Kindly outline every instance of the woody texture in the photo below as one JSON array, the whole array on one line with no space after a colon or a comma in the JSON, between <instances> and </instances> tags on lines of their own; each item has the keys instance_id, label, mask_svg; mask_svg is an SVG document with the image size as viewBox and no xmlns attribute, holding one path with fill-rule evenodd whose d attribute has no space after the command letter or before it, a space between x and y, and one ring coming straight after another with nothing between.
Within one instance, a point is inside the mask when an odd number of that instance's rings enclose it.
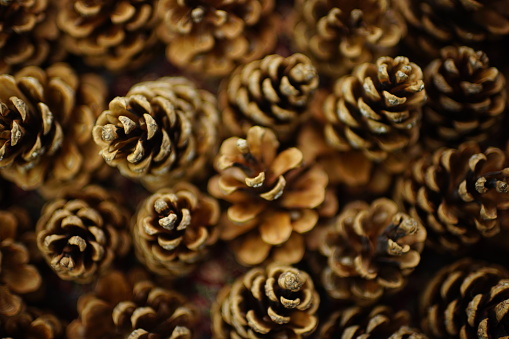
<instances>
[{"instance_id":1,"label":"woody texture","mask_svg":"<svg viewBox=\"0 0 509 339\"><path fill-rule=\"evenodd\" d=\"M7 317L0 315L0 332L4 337L11 338L26 338L49 339L62 338L65 329L64 324L60 319L53 314L43 311L34 307L23 307L22 310L13 316Z\"/></svg>"}]
</instances>

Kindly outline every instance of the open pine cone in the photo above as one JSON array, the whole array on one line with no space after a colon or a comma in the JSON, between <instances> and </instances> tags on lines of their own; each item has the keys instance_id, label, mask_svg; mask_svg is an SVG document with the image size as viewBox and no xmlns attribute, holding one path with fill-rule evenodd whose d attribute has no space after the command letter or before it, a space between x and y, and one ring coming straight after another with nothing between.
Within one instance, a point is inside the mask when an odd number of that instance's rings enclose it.
<instances>
[{"instance_id":1,"label":"open pine cone","mask_svg":"<svg viewBox=\"0 0 509 339\"><path fill-rule=\"evenodd\" d=\"M509 319L507 308L509 301L509 272L501 267L471 260L467 258L447 266L435 274L431 282L427 284L421 300L422 329L433 338L477 338L484 339L507 338L509 334Z\"/></svg>"},{"instance_id":2,"label":"open pine cone","mask_svg":"<svg viewBox=\"0 0 509 339\"><path fill-rule=\"evenodd\" d=\"M505 77L494 67L490 67L487 55L481 51L475 51L467 46L459 47L449 46L441 50L441 57L431 62L426 68L424 72L426 91L428 98L423 115L424 126L423 131L425 141L432 150L442 146L455 147L465 141L472 141L483 142L500 127L500 122L505 112L507 94Z\"/></svg>"},{"instance_id":3,"label":"open pine cone","mask_svg":"<svg viewBox=\"0 0 509 339\"><path fill-rule=\"evenodd\" d=\"M227 201L231 204L220 223L222 239L231 241L232 247L238 261L246 266L259 264L268 258L285 263L296 263L302 259L305 249L303 234L311 230L316 225L319 215L317 207L324 202L328 177L320 167L303 163L303 154L296 148L290 148L280 152L278 139L271 130L257 126L249 129L246 139L234 137L225 140L221 146L215 165L219 175L211 178L208 187L210 194L216 197Z\"/></svg>"},{"instance_id":4,"label":"open pine cone","mask_svg":"<svg viewBox=\"0 0 509 339\"><path fill-rule=\"evenodd\" d=\"M201 261L208 252L209 247L217 241L218 229L216 225L219 218L220 212L219 206L216 200L203 194L195 186L182 182L169 189L161 189L143 201L138 210L132 229L132 234L138 259L152 271L160 275L180 276L189 273L194 267L197 262Z\"/></svg>"},{"instance_id":5,"label":"open pine cone","mask_svg":"<svg viewBox=\"0 0 509 339\"><path fill-rule=\"evenodd\" d=\"M318 321L316 314L320 301L311 279L307 273L289 266L272 264L265 268L254 268L238 279L230 286L225 287L219 294L211 310L213 338L234 338L238 339L273 338L305 338L315 331Z\"/></svg>"},{"instance_id":6,"label":"open pine cone","mask_svg":"<svg viewBox=\"0 0 509 339\"><path fill-rule=\"evenodd\" d=\"M128 229L130 216L128 211L111 195L100 186L88 186L80 190L70 193L64 197L48 202L44 207L36 226L37 232L37 244L46 261L61 279L85 283L90 282L105 270L109 268L115 258L126 255L130 247L130 240Z\"/></svg>"},{"instance_id":7,"label":"open pine cone","mask_svg":"<svg viewBox=\"0 0 509 339\"><path fill-rule=\"evenodd\" d=\"M276 15L274 11L274 0L245 0L241 1L215 0L209 1L199 0L195 1L187 0L178 1L172 0L160 0L158 8L161 18L158 30L160 38L167 43L166 57L170 62L189 71L212 76L224 76L228 74L237 66L260 58L274 50L276 43Z\"/></svg>"},{"instance_id":8,"label":"open pine cone","mask_svg":"<svg viewBox=\"0 0 509 339\"><path fill-rule=\"evenodd\" d=\"M327 0L296 0L296 7L297 15L295 28L293 32L293 38L298 50L311 57L321 72L328 75L339 76L345 74L355 66L366 62L370 62L383 55L391 54L394 49L406 32L405 22L398 12L392 8L392 0L366 0L358 2L341 0L337 1Z\"/></svg>"},{"instance_id":9,"label":"open pine cone","mask_svg":"<svg viewBox=\"0 0 509 339\"><path fill-rule=\"evenodd\" d=\"M157 80L138 83L131 88L125 97L117 97L110 102L108 109L99 116L93 129L93 138L101 148L101 155L110 166L117 167L123 176L140 180L148 189L155 190L178 180L203 175L211 157L216 151L218 143L219 116L214 96L207 91L197 89L191 81L181 77L164 77Z\"/></svg>"},{"instance_id":10,"label":"open pine cone","mask_svg":"<svg viewBox=\"0 0 509 339\"><path fill-rule=\"evenodd\" d=\"M509 206L509 161L507 151L492 147L483 152L476 143L464 143L456 149L442 148L417 160L398 183L397 194L402 201L405 208L411 216L423 223L428 233L428 241L439 250L458 251L476 243L484 237L491 237L499 233L501 228L508 228L507 213Z\"/></svg>"},{"instance_id":11,"label":"open pine cone","mask_svg":"<svg viewBox=\"0 0 509 339\"><path fill-rule=\"evenodd\" d=\"M19 338L42 339L52 339L61 338L64 333L64 325L59 318L52 314L45 312L33 307L28 307L23 309L16 315L9 317L0 316L0 332L3 338Z\"/></svg>"},{"instance_id":12,"label":"open pine cone","mask_svg":"<svg viewBox=\"0 0 509 339\"><path fill-rule=\"evenodd\" d=\"M335 224L331 226L324 234L320 248L321 253L327 257L327 265L322 272L322 282L327 292L331 297L342 300L353 300L361 304L369 304L374 302L387 292L393 292L403 287L406 282L406 278L420 262L420 254L423 250L426 237L426 232L424 228L418 221L403 213L399 212L397 204L391 200L380 198L369 205L362 201L353 202L345 206L343 212L339 215Z\"/></svg>"},{"instance_id":13,"label":"open pine cone","mask_svg":"<svg viewBox=\"0 0 509 339\"><path fill-rule=\"evenodd\" d=\"M298 126L307 116L306 112L311 97L318 85L318 76L316 70L307 57L301 54L294 54L286 58L278 55L271 55L238 68L228 79L223 82L219 95L219 101L222 107L223 121L226 128L235 136L245 136L250 127L257 125L273 129L282 141L290 138Z\"/></svg>"}]
</instances>

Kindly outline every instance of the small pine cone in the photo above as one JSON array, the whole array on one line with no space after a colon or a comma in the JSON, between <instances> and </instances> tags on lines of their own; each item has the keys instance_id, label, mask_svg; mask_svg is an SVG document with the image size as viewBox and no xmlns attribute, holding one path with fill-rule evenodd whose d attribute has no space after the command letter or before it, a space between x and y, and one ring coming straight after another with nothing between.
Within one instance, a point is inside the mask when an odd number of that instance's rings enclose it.
<instances>
[{"instance_id":1,"label":"small pine cone","mask_svg":"<svg viewBox=\"0 0 509 339\"><path fill-rule=\"evenodd\" d=\"M173 291L156 286L151 281L145 280L137 281L117 271L112 271L99 279L93 292L80 297L78 301L79 318L73 321L67 328L67 337L79 339L100 338L128 338L132 339L153 338L166 338L191 339L196 337L197 312L187 301L183 296Z\"/></svg>"},{"instance_id":2,"label":"small pine cone","mask_svg":"<svg viewBox=\"0 0 509 339\"><path fill-rule=\"evenodd\" d=\"M250 127L257 125L270 128L275 131L280 140L288 140L293 134L300 123L305 119L310 98L318 85L318 76L316 70L307 57L301 54L294 54L286 58L278 55L271 55L238 68L223 84L219 96L219 100L222 107L224 125L232 135L245 136Z\"/></svg>"},{"instance_id":3,"label":"small pine cone","mask_svg":"<svg viewBox=\"0 0 509 339\"><path fill-rule=\"evenodd\" d=\"M334 223L324 234L319 251L327 257L327 264L322 273L322 282L327 292L331 297L342 300L353 300L361 304L369 304L374 302L387 292L393 292L403 287L406 282L406 278L420 262L420 254L423 250L426 237L426 230L419 222L407 215L398 211L397 203L385 198L380 198L369 205L362 201L353 202L347 205Z\"/></svg>"},{"instance_id":4,"label":"small pine cone","mask_svg":"<svg viewBox=\"0 0 509 339\"><path fill-rule=\"evenodd\" d=\"M162 19L158 28L159 37L167 44L166 55L168 60L174 64L189 71L212 76L226 76L237 66L261 58L274 50L277 38L276 15L274 8L274 0L257 0L233 1L219 0L215 1L165 0L160 0L158 10Z\"/></svg>"},{"instance_id":5,"label":"small pine cone","mask_svg":"<svg viewBox=\"0 0 509 339\"><path fill-rule=\"evenodd\" d=\"M2 334L2 338L19 338L42 339L51 339L62 338L64 333L64 325L59 318L54 315L32 307L29 307L10 317L2 317L0 314L0 333Z\"/></svg>"},{"instance_id":6,"label":"small pine cone","mask_svg":"<svg viewBox=\"0 0 509 339\"><path fill-rule=\"evenodd\" d=\"M91 133L93 124L97 116L103 109L106 90L104 83L99 77L92 75L78 76L68 65L60 63L50 66L45 70L35 67L26 67L14 75L0 75L0 153L0 171L4 177L26 190L39 188L44 195L53 196L72 187L74 189L81 187L88 183L92 172L102 164L97 148L93 142Z\"/></svg>"},{"instance_id":7,"label":"small pine cone","mask_svg":"<svg viewBox=\"0 0 509 339\"><path fill-rule=\"evenodd\" d=\"M21 241L24 235L22 230L26 212L20 215L21 209L15 210L6 210L0 211L0 317L5 316L9 317L17 314L22 310L23 302L19 295L36 291L40 286L42 282L41 276L35 266L29 264L31 258L26 245ZM0 318L0 330L3 322Z\"/></svg>"},{"instance_id":8,"label":"small pine cone","mask_svg":"<svg viewBox=\"0 0 509 339\"><path fill-rule=\"evenodd\" d=\"M487 55L481 51L475 51L468 47L457 47L449 46L441 50L441 57L431 62L426 68L424 72L425 85L428 98L423 115L424 128L423 132L425 141L431 149L436 149L442 146L455 147L465 141L483 142L497 129L505 111L507 95L505 77L494 67L489 67L489 61Z\"/></svg>"},{"instance_id":9,"label":"small pine cone","mask_svg":"<svg viewBox=\"0 0 509 339\"><path fill-rule=\"evenodd\" d=\"M278 264L272 264L265 268L254 268L221 291L212 307L211 315L213 338L293 338L297 339L307 337L314 332L318 323L316 312L320 303L319 296L314 287L312 280L306 272L291 267Z\"/></svg>"},{"instance_id":10,"label":"small pine cone","mask_svg":"<svg viewBox=\"0 0 509 339\"><path fill-rule=\"evenodd\" d=\"M336 83L333 92L326 99L323 106L324 114L326 121L325 136L331 146L340 151L348 151L354 149L360 149L370 159L377 162L383 161L406 151L418 141L422 107L426 98L421 68L404 57L381 57L374 63L366 63L356 67L350 75L340 78Z\"/></svg>"},{"instance_id":11,"label":"small pine cone","mask_svg":"<svg viewBox=\"0 0 509 339\"><path fill-rule=\"evenodd\" d=\"M95 0L59 0L59 10L57 18L57 23L63 35L63 44L69 52L83 57L86 63L92 66L102 66L114 71L121 71L127 69L133 69L142 65L152 57L158 41L154 27L157 23L156 0L101 1Z\"/></svg>"},{"instance_id":12,"label":"small pine cone","mask_svg":"<svg viewBox=\"0 0 509 339\"><path fill-rule=\"evenodd\" d=\"M509 302L509 273L505 268L471 260L467 258L459 261L440 270L426 286L421 301L422 329L433 338L461 338L472 339L477 338L484 339L507 338L509 334L509 318L507 314L507 306Z\"/></svg>"},{"instance_id":13,"label":"small pine cone","mask_svg":"<svg viewBox=\"0 0 509 339\"><path fill-rule=\"evenodd\" d=\"M79 283L88 283L103 271L110 267L114 258L126 255L130 247L128 227L130 216L127 210L119 204L115 198L99 186L88 186L80 190L49 202L44 207L36 226L37 232L37 244L47 262L61 279L75 281Z\"/></svg>"},{"instance_id":14,"label":"small pine cone","mask_svg":"<svg viewBox=\"0 0 509 339\"><path fill-rule=\"evenodd\" d=\"M139 180L152 191L167 186L172 182L204 175L211 156L216 152L218 142L219 116L214 96L207 91L197 89L191 81L180 77L165 77L157 80L139 83L131 88L125 97L117 97L110 102L108 109L99 116L93 129L94 140L101 148L100 154L110 166L117 167L123 176Z\"/></svg>"},{"instance_id":15,"label":"small pine cone","mask_svg":"<svg viewBox=\"0 0 509 339\"><path fill-rule=\"evenodd\" d=\"M216 200L201 193L195 186L181 182L169 189L161 189L143 201L139 208L133 225L132 232L137 257L152 271L160 275L182 276L189 273L194 267L197 262L201 261L208 252L209 247L215 243L217 239L218 229L215 227L219 218L220 212L219 206Z\"/></svg>"},{"instance_id":16,"label":"small pine cone","mask_svg":"<svg viewBox=\"0 0 509 339\"><path fill-rule=\"evenodd\" d=\"M303 234L313 229L319 218L318 208L324 201L328 179L326 174L319 166L304 164L302 152L295 147L279 152L279 143L273 131L256 125L249 129L246 139L234 137L225 140L221 146L215 165L219 175L210 179L208 188L211 195L227 201L231 204L220 223L222 239L231 241L236 258L242 265L258 265L268 258L281 262L290 264L299 262L303 257L305 249Z\"/></svg>"},{"instance_id":17,"label":"small pine cone","mask_svg":"<svg viewBox=\"0 0 509 339\"><path fill-rule=\"evenodd\" d=\"M394 312L390 307L380 305L370 308L364 309L360 307L356 306L351 307L332 313L320 327L319 338L324 339L342 338L343 339L370 339L379 338L402 339L427 339L426 336L415 329L408 327L410 323L410 314L405 311Z\"/></svg>"},{"instance_id":18,"label":"small pine cone","mask_svg":"<svg viewBox=\"0 0 509 339\"><path fill-rule=\"evenodd\" d=\"M378 57L391 54L400 40L406 33L405 21L396 10L392 8L392 0L370 0L358 2L315 0L298 0L296 6L297 15L293 38L298 50L311 57L317 66L321 73L336 76L343 75L356 66L366 62L371 62Z\"/></svg>"},{"instance_id":19,"label":"small pine cone","mask_svg":"<svg viewBox=\"0 0 509 339\"><path fill-rule=\"evenodd\" d=\"M400 180L396 191L406 210L412 217L423 223L427 230L429 244L438 249L456 252L478 242L484 237L491 237L499 233L501 226L505 228L509 226L507 219L507 206L509 202L509 161L507 153L498 148L490 147L484 153L476 143L464 143L456 149L442 148L417 160Z\"/></svg>"}]
</instances>

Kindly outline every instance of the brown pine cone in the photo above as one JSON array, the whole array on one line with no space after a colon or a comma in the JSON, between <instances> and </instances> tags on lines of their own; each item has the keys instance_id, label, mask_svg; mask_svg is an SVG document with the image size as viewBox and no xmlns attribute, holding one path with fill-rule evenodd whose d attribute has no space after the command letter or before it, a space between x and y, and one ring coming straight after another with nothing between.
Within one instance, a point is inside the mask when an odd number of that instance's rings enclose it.
<instances>
[{"instance_id":1,"label":"brown pine cone","mask_svg":"<svg viewBox=\"0 0 509 339\"><path fill-rule=\"evenodd\" d=\"M48 202L44 207L36 226L37 234L37 244L46 261L61 279L85 283L90 282L110 266L115 258L123 256L127 253L130 247L130 239L128 229L128 225L130 217L129 212L110 194L99 186L88 186L82 189L66 195L65 197Z\"/></svg>"},{"instance_id":2,"label":"brown pine cone","mask_svg":"<svg viewBox=\"0 0 509 339\"><path fill-rule=\"evenodd\" d=\"M344 75L355 66L367 62L371 62L378 57L391 54L400 40L406 33L406 27L405 22L398 12L392 8L392 0L370 0L358 2L346 1L316 0L297 0L296 7L297 15L293 38L298 50L311 57L317 66L321 73L336 76Z\"/></svg>"},{"instance_id":3,"label":"brown pine cone","mask_svg":"<svg viewBox=\"0 0 509 339\"><path fill-rule=\"evenodd\" d=\"M484 339L507 338L509 334L509 318L507 314L507 306L509 302L509 272L501 267L471 260L467 258L446 267L436 273L431 282L427 284L421 299L422 329L433 338L447 338Z\"/></svg>"},{"instance_id":4,"label":"brown pine cone","mask_svg":"<svg viewBox=\"0 0 509 339\"><path fill-rule=\"evenodd\" d=\"M174 291L155 286L150 280L141 280L126 276L118 271L113 271L99 279L93 292L81 296L78 301L79 318L73 321L67 328L67 337L79 339L106 338L128 338L132 339L153 338L164 338L187 339L195 338L197 322L196 311L186 300L183 296Z\"/></svg>"},{"instance_id":5,"label":"brown pine cone","mask_svg":"<svg viewBox=\"0 0 509 339\"><path fill-rule=\"evenodd\" d=\"M91 175L102 163L91 134L93 123L103 108L106 89L104 83L99 77L92 75L78 76L68 65L60 63L50 66L45 70L35 67L26 67L13 76L0 74L0 171L2 175L25 190L39 188L44 195L53 196L64 192L71 187L75 189L84 186L89 180Z\"/></svg>"},{"instance_id":6,"label":"brown pine cone","mask_svg":"<svg viewBox=\"0 0 509 339\"><path fill-rule=\"evenodd\" d=\"M273 131L259 126L255 126L249 129L246 139L234 137L224 140L214 165L220 174L210 179L208 187L210 194L231 203L220 224L222 239L231 241L236 258L242 265L257 265L269 258L283 263L296 263L302 259L305 249L303 234L311 230L317 223L319 216L317 209L324 202L328 178L324 171L318 166L303 163L303 154L295 147L279 152L279 143Z\"/></svg>"},{"instance_id":7,"label":"brown pine cone","mask_svg":"<svg viewBox=\"0 0 509 339\"><path fill-rule=\"evenodd\" d=\"M90 66L102 66L114 71L119 71L136 68L148 61L153 56L158 40L154 29L158 21L156 9L157 0L102 1L98 0L57 0L59 8L57 23L63 34L63 44L68 51L82 57Z\"/></svg>"},{"instance_id":8,"label":"brown pine cone","mask_svg":"<svg viewBox=\"0 0 509 339\"><path fill-rule=\"evenodd\" d=\"M274 0L232 0L197 1L185 0L180 1L170 0L160 0L158 9L161 19L158 29L159 36L167 44L166 55L170 62L189 71L211 76L224 76L228 74L237 66L260 58L274 50L277 38L276 15L274 11Z\"/></svg>"},{"instance_id":9,"label":"brown pine cone","mask_svg":"<svg viewBox=\"0 0 509 339\"><path fill-rule=\"evenodd\" d=\"M220 213L219 205L216 200L203 194L195 186L182 182L169 189L161 189L143 201L138 210L132 229L132 234L138 259L152 271L160 275L180 276L187 274L194 268L196 263L202 260L208 252L209 247L216 242L218 233L217 223Z\"/></svg>"},{"instance_id":10,"label":"brown pine cone","mask_svg":"<svg viewBox=\"0 0 509 339\"><path fill-rule=\"evenodd\" d=\"M26 220L23 210L18 209L14 210L4 210L0 211L0 316L13 316L22 311L23 301L19 295L35 291L40 287L42 280L40 275L36 267L30 264L30 254L26 244L21 241L26 234L23 233L23 224ZM0 330L3 322L0 318Z\"/></svg>"},{"instance_id":11,"label":"brown pine cone","mask_svg":"<svg viewBox=\"0 0 509 339\"><path fill-rule=\"evenodd\" d=\"M211 310L212 331L214 338L254 338L305 338L315 331L318 321L316 314L320 301L319 296L314 287L312 280L306 272L291 267L278 264L272 264L265 268L254 268L238 279L230 286L225 287L219 294Z\"/></svg>"},{"instance_id":12,"label":"brown pine cone","mask_svg":"<svg viewBox=\"0 0 509 339\"><path fill-rule=\"evenodd\" d=\"M426 97L421 68L404 57L398 57L394 59L389 57L381 57L374 63L366 63L356 67L350 75L340 78L336 83L333 92L326 99L323 106L324 114L326 121L325 136L330 145L340 151L348 151L354 149L361 150L369 159L378 162L391 159L404 153L418 141L421 116L421 109Z\"/></svg>"},{"instance_id":13,"label":"brown pine cone","mask_svg":"<svg viewBox=\"0 0 509 339\"><path fill-rule=\"evenodd\" d=\"M491 237L499 233L501 227L505 228L509 226L507 219L507 211L509 204L509 191L508 187L509 175L509 161L507 153L498 148L490 147L484 153L476 143L464 143L456 149L442 148L417 160L400 180L396 191L406 210L414 218L423 223L427 230L429 243L440 250L457 251L464 249L468 246L476 243L484 237Z\"/></svg>"},{"instance_id":14,"label":"brown pine cone","mask_svg":"<svg viewBox=\"0 0 509 339\"><path fill-rule=\"evenodd\" d=\"M461 142L470 141L483 142L497 129L505 111L507 95L505 77L494 67L490 67L487 55L481 51L475 51L468 47L457 47L449 46L441 50L441 57L431 62L426 68L424 72L426 91L428 98L423 115L424 128L423 132L425 141L432 150L442 146L457 147Z\"/></svg>"},{"instance_id":15,"label":"brown pine cone","mask_svg":"<svg viewBox=\"0 0 509 339\"><path fill-rule=\"evenodd\" d=\"M348 339L370 339L379 338L402 339L427 339L427 337L416 329L408 327L410 323L410 314L405 311L394 312L390 307L380 305L370 308L364 309L357 306L346 308L331 314L320 327L319 336L320 339L331 339L335 338Z\"/></svg>"},{"instance_id":16,"label":"brown pine cone","mask_svg":"<svg viewBox=\"0 0 509 339\"><path fill-rule=\"evenodd\" d=\"M294 54L286 58L278 55L271 55L238 68L228 79L224 80L219 95L219 102L222 107L223 123L232 135L245 136L250 127L257 125L273 129L281 140L287 140L292 136L299 124L307 118L307 110L310 99L318 85L318 77L316 70L307 57L301 54Z\"/></svg>"},{"instance_id":17,"label":"brown pine cone","mask_svg":"<svg viewBox=\"0 0 509 339\"><path fill-rule=\"evenodd\" d=\"M322 282L327 292L331 297L342 300L353 300L361 304L369 304L374 302L387 292L393 292L403 287L406 282L406 278L420 262L420 254L423 249L426 238L425 228L417 221L404 213L399 212L397 204L391 200L384 198L376 199L370 206L361 200L346 205L334 224L324 234L319 251L327 257L327 264L322 273Z\"/></svg>"},{"instance_id":18,"label":"brown pine cone","mask_svg":"<svg viewBox=\"0 0 509 339\"><path fill-rule=\"evenodd\" d=\"M59 318L54 315L32 307L29 307L10 317L4 317L0 315L0 332L3 338L19 338L42 339L51 339L62 338L64 333L64 325Z\"/></svg>"}]
</instances>

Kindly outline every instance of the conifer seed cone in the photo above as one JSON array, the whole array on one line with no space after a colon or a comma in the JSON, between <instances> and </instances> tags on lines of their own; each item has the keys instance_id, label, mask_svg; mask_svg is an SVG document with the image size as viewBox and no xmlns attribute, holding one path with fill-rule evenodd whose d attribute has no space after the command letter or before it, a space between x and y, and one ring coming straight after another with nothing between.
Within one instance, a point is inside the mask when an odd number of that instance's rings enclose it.
<instances>
[{"instance_id":1,"label":"conifer seed cone","mask_svg":"<svg viewBox=\"0 0 509 339\"><path fill-rule=\"evenodd\" d=\"M51 339L62 338L64 331L64 323L57 317L53 314L43 311L33 307L25 307L17 314L10 317L4 317L0 315L0 332L3 338L16 338Z\"/></svg>"}]
</instances>

